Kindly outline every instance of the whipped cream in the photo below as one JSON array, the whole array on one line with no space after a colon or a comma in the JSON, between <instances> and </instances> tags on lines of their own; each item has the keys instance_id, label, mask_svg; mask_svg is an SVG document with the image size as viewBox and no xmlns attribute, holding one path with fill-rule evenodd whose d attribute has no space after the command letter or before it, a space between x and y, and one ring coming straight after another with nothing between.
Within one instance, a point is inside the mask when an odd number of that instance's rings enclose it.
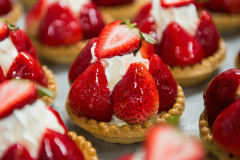
<instances>
[{"instance_id":1,"label":"whipped cream","mask_svg":"<svg viewBox=\"0 0 240 160\"><path fill-rule=\"evenodd\" d=\"M0 134L1 132L0 141L0 158L3 156L7 149L16 143L19 143L25 146L32 158L37 159L41 145L42 139L44 135L45 129L48 128L62 134L65 132L63 127L59 124L58 120L54 114L46 108L44 103L40 100L37 100L34 104L30 105L26 105L25 107L20 110L16 110L9 116L1 120L0 121Z\"/></svg>"},{"instance_id":2,"label":"whipped cream","mask_svg":"<svg viewBox=\"0 0 240 160\"><path fill-rule=\"evenodd\" d=\"M162 39L163 33L169 24L169 23L174 22L178 23L181 27L191 35L194 36L198 27L199 21L199 20L196 8L193 3L187 6L163 8L160 3L160 0L153 0L152 3L152 8L150 12L151 14L154 18L155 19L157 36L158 41L161 41Z\"/></svg>"}]
</instances>

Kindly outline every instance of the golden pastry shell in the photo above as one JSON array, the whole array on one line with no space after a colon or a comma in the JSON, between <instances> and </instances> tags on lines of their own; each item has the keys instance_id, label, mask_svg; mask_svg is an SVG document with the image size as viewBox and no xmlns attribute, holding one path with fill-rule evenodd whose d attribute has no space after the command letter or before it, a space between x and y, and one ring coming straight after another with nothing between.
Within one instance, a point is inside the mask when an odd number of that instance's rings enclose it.
<instances>
[{"instance_id":1,"label":"golden pastry shell","mask_svg":"<svg viewBox=\"0 0 240 160\"><path fill-rule=\"evenodd\" d=\"M19 0L23 5L25 8L26 9L28 9L34 5L37 1L38 0Z\"/></svg>"},{"instance_id":2,"label":"golden pastry shell","mask_svg":"<svg viewBox=\"0 0 240 160\"><path fill-rule=\"evenodd\" d=\"M196 64L192 66L178 67L170 67L170 69L173 75L180 85L184 87L191 86L198 84L202 82L208 78L222 65L225 60L227 48L225 43L223 39L220 39L219 42L219 47L217 51L213 55L203 59L201 62Z\"/></svg>"},{"instance_id":3,"label":"golden pastry shell","mask_svg":"<svg viewBox=\"0 0 240 160\"><path fill-rule=\"evenodd\" d=\"M235 64L236 68L240 69L240 66L239 55L236 57Z\"/></svg>"},{"instance_id":4,"label":"golden pastry shell","mask_svg":"<svg viewBox=\"0 0 240 160\"><path fill-rule=\"evenodd\" d=\"M23 10L22 5L18 2L14 2L12 6L12 10L7 14L3 16L0 17L3 18L9 22L9 23L14 24L15 24L22 15L23 14Z\"/></svg>"},{"instance_id":5,"label":"golden pastry shell","mask_svg":"<svg viewBox=\"0 0 240 160\"><path fill-rule=\"evenodd\" d=\"M185 98L184 93L181 86L178 86L178 93L175 104L173 106L169 111L161 116L161 118L156 118L153 123L149 122L146 122L142 125L138 124L132 125L125 125L121 127L119 127L116 125L108 125L107 123L103 122L96 122L98 121L92 119L88 119L81 117L76 116L72 111L71 107L69 106L69 102L67 97L66 105L66 109L68 114L72 120L82 128L86 130L92 134L94 136L107 142L114 143L126 144L130 144L143 141L144 136L147 128L151 127L154 124L163 122L167 122L167 120L170 116L175 115L181 116L183 114L185 107Z\"/></svg>"}]
</instances>

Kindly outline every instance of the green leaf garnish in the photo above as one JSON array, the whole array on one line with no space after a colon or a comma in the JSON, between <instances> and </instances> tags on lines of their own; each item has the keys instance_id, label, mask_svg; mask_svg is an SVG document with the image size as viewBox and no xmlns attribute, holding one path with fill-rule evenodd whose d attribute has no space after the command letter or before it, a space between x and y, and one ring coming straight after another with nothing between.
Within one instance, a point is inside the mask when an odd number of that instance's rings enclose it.
<instances>
[{"instance_id":1,"label":"green leaf garnish","mask_svg":"<svg viewBox=\"0 0 240 160\"><path fill-rule=\"evenodd\" d=\"M6 23L7 23L8 28L13 31L15 31L19 29L19 27L15 25L9 23L6 19L0 18L0 20Z\"/></svg>"},{"instance_id":2,"label":"green leaf garnish","mask_svg":"<svg viewBox=\"0 0 240 160\"><path fill-rule=\"evenodd\" d=\"M52 92L48 89L40 85L36 84L36 89L37 87L38 94L40 97L47 96L53 98L55 97L54 93Z\"/></svg>"},{"instance_id":3,"label":"green leaf garnish","mask_svg":"<svg viewBox=\"0 0 240 160\"><path fill-rule=\"evenodd\" d=\"M156 44L157 42L151 35L144 33L142 33L142 35L146 41L152 44Z\"/></svg>"},{"instance_id":4,"label":"green leaf garnish","mask_svg":"<svg viewBox=\"0 0 240 160\"><path fill-rule=\"evenodd\" d=\"M181 116L175 115L173 115L167 119L167 121L169 124L173 124L173 125L177 124L180 117Z\"/></svg>"}]
</instances>

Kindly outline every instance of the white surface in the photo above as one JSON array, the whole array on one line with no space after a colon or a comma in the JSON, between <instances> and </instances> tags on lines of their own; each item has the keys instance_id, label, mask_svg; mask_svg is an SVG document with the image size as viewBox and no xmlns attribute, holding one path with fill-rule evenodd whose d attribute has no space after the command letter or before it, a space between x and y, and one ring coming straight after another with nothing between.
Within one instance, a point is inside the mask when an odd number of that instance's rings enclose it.
<instances>
[{"instance_id":1,"label":"white surface","mask_svg":"<svg viewBox=\"0 0 240 160\"><path fill-rule=\"evenodd\" d=\"M121 155L125 153L132 153L138 149L141 145L141 143L138 143L130 145L111 144L103 141L94 137L90 134L73 123L67 115L65 108L65 102L69 89L68 81L67 79L69 66L48 65L49 67L55 74L59 89L58 96L53 105L53 108L57 110L60 114L69 131L75 131L79 135L83 135L86 139L92 143L93 147L95 147L100 160L112 160ZM237 54L240 50L240 31L226 35L223 36L223 37L227 44L228 48L227 57L225 62L223 66L219 69L217 73L210 78L205 82L196 86L192 87L185 88L183 89L186 97L186 107L185 111L183 115L180 119L180 128L188 134L193 134L198 136L199 132L198 123L199 117L204 108L203 103L203 92L207 85L211 80L215 76L220 73L231 68L234 68L235 58ZM24 27L23 19L19 22L20 28Z\"/></svg>"}]
</instances>

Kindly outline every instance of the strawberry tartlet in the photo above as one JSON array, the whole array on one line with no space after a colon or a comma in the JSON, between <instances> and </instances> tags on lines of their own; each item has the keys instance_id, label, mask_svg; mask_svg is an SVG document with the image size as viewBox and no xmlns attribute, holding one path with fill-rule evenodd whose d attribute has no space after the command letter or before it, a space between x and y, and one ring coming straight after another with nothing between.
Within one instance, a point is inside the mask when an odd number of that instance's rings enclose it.
<instances>
[{"instance_id":1,"label":"strawberry tartlet","mask_svg":"<svg viewBox=\"0 0 240 160\"><path fill-rule=\"evenodd\" d=\"M121 157L116 160L161 160L159 159L166 160L205 160L206 158L205 154L205 150L201 142L195 137L188 137L175 128L171 126L169 126L165 124L161 124L154 127L147 132L147 135L143 147L139 149L136 153L132 154L128 154Z\"/></svg>"},{"instance_id":2,"label":"strawberry tartlet","mask_svg":"<svg viewBox=\"0 0 240 160\"><path fill-rule=\"evenodd\" d=\"M111 17L108 14L101 12L100 13L94 3L89 0L80 0L82 1L74 0L39 0L35 5L28 13L26 17L26 32L30 37L40 57L44 60L54 63L67 64L72 63L89 39L97 37L106 24L112 21Z\"/></svg>"},{"instance_id":3,"label":"strawberry tartlet","mask_svg":"<svg viewBox=\"0 0 240 160\"><path fill-rule=\"evenodd\" d=\"M134 18L139 11L145 4L149 2L149 0L92 0L98 7L101 11L107 13L113 17L116 20L120 19L127 18L131 20Z\"/></svg>"},{"instance_id":4,"label":"strawberry tartlet","mask_svg":"<svg viewBox=\"0 0 240 160\"><path fill-rule=\"evenodd\" d=\"M19 0L23 5L25 9L28 9L32 7L35 3L37 3L38 0Z\"/></svg>"},{"instance_id":5,"label":"strawberry tartlet","mask_svg":"<svg viewBox=\"0 0 240 160\"><path fill-rule=\"evenodd\" d=\"M158 42L154 47L156 52L161 58L163 62L169 66L173 75L181 86L190 86L195 85L207 79L215 71L221 66L225 59L226 51L226 46L223 40L219 36L210 14L203 10L199 20L196 8L192 2L194 0L177 0L172 2L165 0L154 0L147 5L140 11L135 20L138 24L139 29L143 32L148 34L152 34Z\"/></svg>"},{"instance_id":6,"label":"strawberry tartlet","mask_svg":"<svg viewBox=\"0 0 240 160\"><path fill-rule=\"evenodd\" d=\"M195 2L196 7L200 10L200 11L205 9L209 11L211 14L213 18L213 20L217 27L220 32L230 31L235 30L239 30L240 26L240 1L238 0L209 0L206 2Z\"/></svg>"},{"instance_id":7,"label":"strawberry tartlet","mask_svg":"<svg viewBox=\"0 0 240 160\"><path fill-rule=\"evenodd\" d=\"M185 98L182 88L179 86L168 68L154 52L152 43L156 42L151 36L140 32L139 29L135 28L136 24L132 24L127 20L118 20L109 24L103 29L98 38L91 39L71 66L69 73L69 83L72 84L66 103L66 109L68 114L73 121L81 127L88 131L96 137L111 143L117 143L128 144L142 141L144 137L147 128L159 122L164 122L173 121L177 123L185 108Z\"/></svg>"},{"instance_id":8,"label":"strawberry tartlet","mask_svg":"<svg viewBox=\"0 0 240 160\"><path fill-rule=\"evenodd\" d=\"M240 69L231 69L222 73L214 78L206 88L203 96L204 100L205 109L201 115L199 124L200 130L200 136L207 148L209 150L219 158L219 160L240 160L240 153L239 155L240 145L239 135L240 129L240 98L240 88L239 90L240 82Z\"/></svg>"},{"instance_id":9,"label":"strawberry tartlet","mask_svg":"<svg viewBox=\"0 0 240 160\"><path fill-rule=\"evenodd\" d=\"M41 66L35 50L30 40L27 36L25 32L8 23L0 21L0 75L1 79L11 79L15 78L17 79L21 78L33 81L42 86L46 87L55 94L51 97L42 96L41 99L48 105L52 104L57 94L57 86L55 78L51 70L50 70L45 66Z\"/></svg>"},{"instance_id":10,"label":"strawberry tartlet","mask_svg":"<svg viewBox=\"0 0 240 160\"><path fill-rule=\"evenodd\" d=\"M235 63L236 68L240 69L240 52L239 52L236 58Z\"/></svg>"},{"instance_id":11,"label":"strawberry tartlet","mask_svg":"<svg viewBox=\"0 0 240 160\"><path fill-rule=\"evenodd\" d=\"M40 160L45 159L58 160L62 159L67 160L88 160L97 159L96 150L92 148L90 142L88 142L81 136L78 137L73 131L68 133L66 128L58 113L51 108L46 106L39 98L39 94L45 94L47 89L41 90L33 83L21 80L9 80L0 84L0 99L1 103L0 108L0 130L1 134L0 139L1 144L0 149L0 160Z\"/></svg>"},{"instance_id":12,"label":"strawberry tartlet","mask_svg":"<svg viewBox=\"0 0 240 160\"><path fill-rule=\"evenodd\" d=\"M21 16L23 12L23 9L20 3L16 1L12 2L14 1L8 0L1 0L0 3L0 17L5 19L6 20L10 23L13 23L14 24Z\"/></svg>"}]
</instances>

